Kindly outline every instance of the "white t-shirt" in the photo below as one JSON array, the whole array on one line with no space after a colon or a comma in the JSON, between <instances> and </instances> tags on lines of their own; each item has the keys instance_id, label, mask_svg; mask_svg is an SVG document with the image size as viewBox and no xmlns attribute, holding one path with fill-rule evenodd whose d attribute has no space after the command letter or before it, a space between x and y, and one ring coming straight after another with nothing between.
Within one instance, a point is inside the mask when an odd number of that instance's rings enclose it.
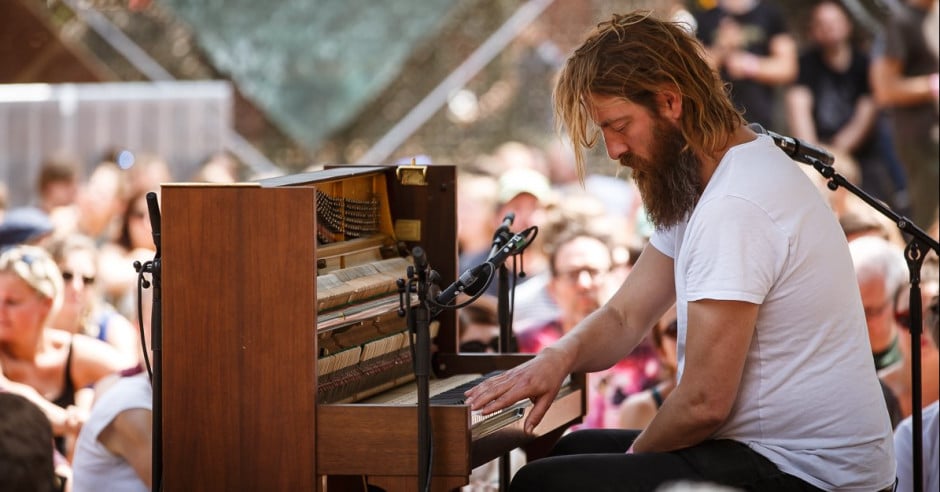
<instances>
[{"instance_id":1,"label":"white t-shirt","mask_svg":"<svg viewBox=\"0 0 940 492\"><path fill-rule=\"evenodd\" d=\"M935 491L940 490L940 402L935 402L922 409L922 448L921 461L925 474L922 491ZM912 434L913 426L912 417L907 417L898 425L894 435L895 450L898 464L897 469L898 484L897 492L907 492L913 490L914 479L913 472L913 441Z\"/></svg>"},{"instance_id":2,"label":"white t-shirt","mask_svg":"<svg viewBox=\"0 0 940 492\"><path fill-rule=\"evenodd\" d=\"M895 466L892 435L886 404L875 373L863 310L847 242L835 217L809 179L767 136L733 147L726 153L687 222L654 233L650 244L674 260L677 303L679 379L684 371L686 331L696 329L687 325L687 302L705 299L744 301L761 305L748 354L737 398L728 418L711 438L739 440L776 464L781 470L826 490L872 491L894 484ZM721 347L715 347L714 355L721 358Z\"/></svg>"},{"instance_id":3,"label":"white t-shirt","mask_svg":"<svg viewBox=\"0 0 940 492\"><path fill-rule=\"evenodd\" d=\"M98 441L98 435L122 412L129 409L143 409L152 410L152 387L147 373L143 372L136 375L122 378L113 384L95 403L90 414L79 435L73 462L73 492L119 491L124 492L149 491L149 489L137 475L134 469L121 457L113 454Z\"/></svg>"}]
</instances>

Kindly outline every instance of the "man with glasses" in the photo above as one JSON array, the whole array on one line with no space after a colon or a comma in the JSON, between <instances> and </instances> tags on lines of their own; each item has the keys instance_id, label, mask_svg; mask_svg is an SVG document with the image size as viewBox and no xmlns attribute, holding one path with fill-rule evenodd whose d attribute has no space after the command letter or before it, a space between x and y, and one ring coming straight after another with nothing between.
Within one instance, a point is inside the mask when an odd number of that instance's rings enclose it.
<instances>
[{"instance_id":1,"label":"man with glasses","mask_svg":"<svg viewBox=\"0 0 940 492\"><path fill-rule=\"evenodd\" d=\"M889 406L893 427L902 418L911 414L911 388L909 343L905 344L904 336L895 314L895 293L906 288L909 275L901 247L877 236L864 236L851 241L849 244L865 315L872 352L879 378L887 389L885 396ZM892 400L897 402L897 414L891 412Z\"/></svg>"},{"instance_id":2,"label":"man with glasses","mask_svg":"<svg viewBox=\"0 0 940 492\"><path fill-rule=\"evenodd\" d=\"M607 300L611 291L608 276L612 263L611 252L606 240L576 225L558 235L550 248L549 259L550 278L547 285L547 292L559 308L558 316L547 323L523 330L517 335L520 353L536 353L560 338ZM590 386L589 407L582 426L590 428L615 426L619 416L615 409L628 395L642 390L656 381L657 373L646 368L655 367L655 356L648 344L642 346L608 370L589 374Z\"/></svg>"}]
</instances>

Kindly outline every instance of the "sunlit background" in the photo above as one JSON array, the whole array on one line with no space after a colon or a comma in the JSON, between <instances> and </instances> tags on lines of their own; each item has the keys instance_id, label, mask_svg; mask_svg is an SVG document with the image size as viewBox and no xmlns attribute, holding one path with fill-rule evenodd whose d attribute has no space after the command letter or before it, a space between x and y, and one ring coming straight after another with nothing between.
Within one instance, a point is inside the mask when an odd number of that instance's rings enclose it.
<instances>
[{"instance_id":1,"label":"sunlit background","mask_svg":"<svg viewBox=\"0 0 940 492\"><path fill-rule=\"evenodd\" d=\"M52 151L65 150L79 155L89 170L100 160L150 151L168 159L177 180L186 180L210 154L225 150L237 158L243 179L297 172L332 163L392 163L417 157L436 163L485 166L486 156L502 143L515 140L544 148L557 138L552 119L550 93L554 74L585 31L614 12L640 8L664 11L676 2L660 0L271 0L1 0L0 15L0 180L7 181L12 205L27 200L41 158ZM863 36L870 36L895 0L847 0ZM801 40L809 0L776 1L788 16L793 34ZM596 172L613 174L614 165L595 155L591 164ZM686 1L685 6L692 11L711 7L714 0Z\"/></svg>"}]
</instances>

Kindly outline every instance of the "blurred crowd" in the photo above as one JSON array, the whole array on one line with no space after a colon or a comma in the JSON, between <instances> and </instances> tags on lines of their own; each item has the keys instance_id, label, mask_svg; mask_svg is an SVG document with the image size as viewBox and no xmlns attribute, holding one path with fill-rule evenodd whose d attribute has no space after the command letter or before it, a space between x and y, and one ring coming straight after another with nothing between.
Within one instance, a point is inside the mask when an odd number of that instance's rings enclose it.
<instances>
[{"instance_id":1,"label":"blurred crowd","mask_svg":"<svg viewBox=\"0 0 940 492\"><path fill-rule=\"evenodd\" d=\"M197 176L173 176L169 165L158 156L138 155L129 167L104 158L86 176L83 164L65 154L49 156L40 166L32 205L7 209L5 196L0 192L0 408L0 490L14 489L14 483L42 483L35 491L55 487L49 468L12 468L16 456L36 464L45 452L67 488L98 491L103 484L123 484L120 490L149 490L149 390L144 357L149 330L147 291L139 294L136 262L150 261L155 253L146 195L170 181L238 182L236 164L222 155L208 160ZM678 3L663 11L695 32L748 120L830 150L836 172L937 238L939 170L937 0L899 0L876 36L864 37L846 7L838 0L820 0L806 14L805 33L788 26L776 3L768 0L718 0L711 9L691 12ZM627 176L597 173L578 176L571 149L560 140L541 146L509 141L458 168L458 268L462 272L487 260L496 228L512 213L512 231L538 226L536 241L508 265L517 272L512 285L512 347L521 352L536 352L556 340L609 298L622 283L653 230L636 188ZM913 411L908 274L904 251L907 239L892 221L845 188L831 189L813 166L802 166L841 223L854 260L874 357L894 426L900 428ZM581 427L644 427L676 384L676 314L671 309L632 354L607 371L589 374L589 408ZM459 312L461 351L496 351L499 332L495 280L485 295ZM922 341L922 402L926 418L937 419L940 361L935 338ZM940 273L936 256L930 254L920 273L924 325L936 324ZM476 473L471 488L493 488L493 474ZM11 435L24 444L10 448Z\"/></svg>"}]
</instances>

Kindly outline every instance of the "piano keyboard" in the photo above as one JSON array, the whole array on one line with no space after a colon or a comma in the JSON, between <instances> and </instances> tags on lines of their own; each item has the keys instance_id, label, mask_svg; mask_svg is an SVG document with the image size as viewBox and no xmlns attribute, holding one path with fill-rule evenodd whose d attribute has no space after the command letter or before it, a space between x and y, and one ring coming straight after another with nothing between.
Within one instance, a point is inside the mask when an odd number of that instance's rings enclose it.
<instances>
[{"instance_id":1,"label":"piano keyboard","mask_svg":"<svg viewBox=\"0 0 940 492\"><path fill-rule=\"evenodd\" d=\"M487 378L500 373L496 371L485 375L473 374L461 374L442 379L433 379L429 381L429 400L430 404L447 405L464 405L463 393ZM362 403L377 404L406 405L417 405L417 393L414 385L405 385L385 392L363 401Z\"/></svg>"}]
</instances>

